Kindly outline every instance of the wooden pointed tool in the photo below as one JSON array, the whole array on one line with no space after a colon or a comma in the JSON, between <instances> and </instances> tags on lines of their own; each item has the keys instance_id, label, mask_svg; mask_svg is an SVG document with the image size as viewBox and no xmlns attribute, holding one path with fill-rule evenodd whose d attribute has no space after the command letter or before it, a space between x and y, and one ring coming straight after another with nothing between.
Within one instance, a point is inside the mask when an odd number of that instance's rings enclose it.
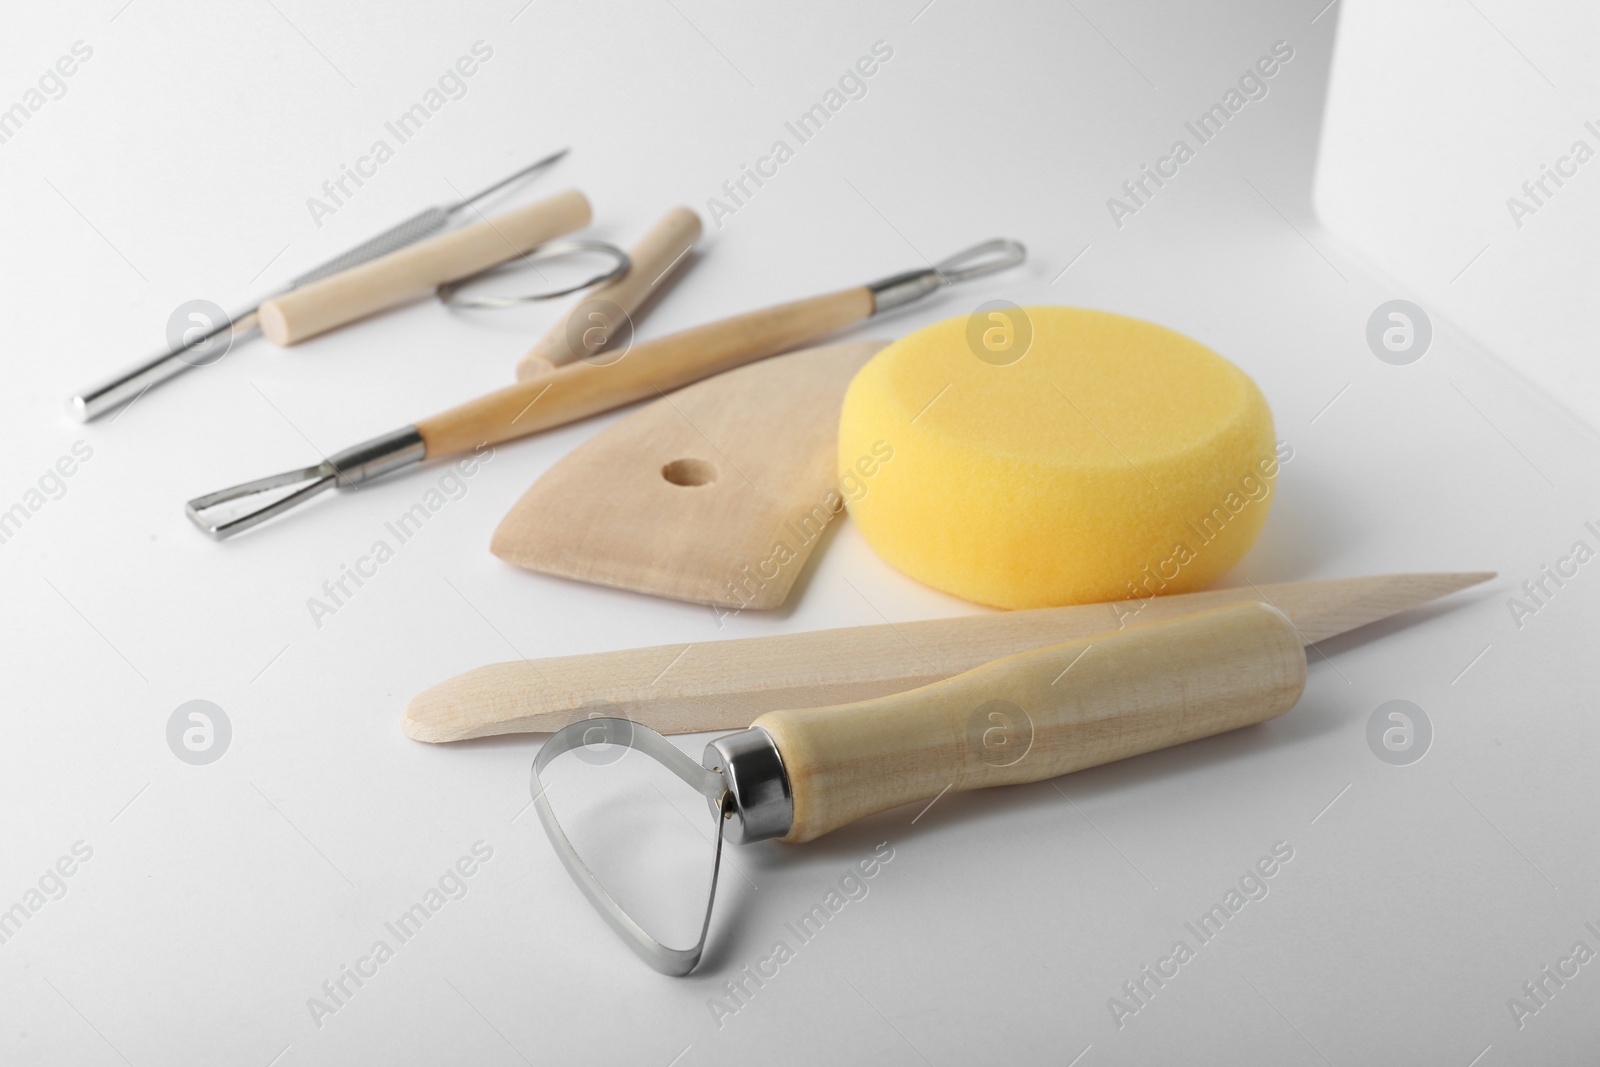
<instances>
[{"instance_id":1,"label":"wooden pointed tool","mask_svg":"<svg viewBox=\"0 0 1600 1067\"><path fill-rule=\"evenodd\" d=\"M666 733L744 728L764 712L866 700L923 686L1011 654L1118 630L1125 626L1241 602L1264 601L1285 613L1308 646L1495 577L1489 572L1403 574L1250 586L1154 598L647 648L490 665L459 675L418 695L406 710L402 727L412 739L439 742L518 732L556 731L599 706Z\"/></svg>"},{"instance_id":2,"label":"wooden pointed tool","mask_svg":"<svg viewBox=\"0 0 1600 1067\"><path fill-rule=\"evenodd\" d=\"M842 397L853 375L885 342L843 343L805 350L736 369L660 398L587 441L546 472L504 518L492 538L491 551L501 558L534 571L676 599L734 609L769 609L782 605L824 529L844 505L836 486L836 446Z\"/></svg>"},{"instance_id":3,"label":"wooden pointed tool","mask_svg":"<svg viewBox=\"0 0 1600 1067\"><path fill-rule=\"evenodd\" d=\"M621 277L587 291L550 329L520 361L515 371L519 380L527 380L583 358L609 363L610 358L597 358L610 346L630 341L641 309L659 290L666 279L682 264L701 235L702 225L697 213L682 206L671 209L628 253L630 267Z\"/></svg>"}]
</instances>

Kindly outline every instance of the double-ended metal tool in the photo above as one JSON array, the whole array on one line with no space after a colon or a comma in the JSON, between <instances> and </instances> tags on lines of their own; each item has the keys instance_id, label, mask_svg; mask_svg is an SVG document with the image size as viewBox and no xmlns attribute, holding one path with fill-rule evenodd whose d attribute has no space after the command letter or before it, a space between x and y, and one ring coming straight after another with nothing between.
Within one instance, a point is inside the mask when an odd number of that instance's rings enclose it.
<instances>
[{"instance_id":1,"label":"double-ended metal tool","mask_svg":"<svg viewBox=\"0 0 1600 1067\"><path fill-rule=\"evenodd\" d=\"M333 277L413 245L442 231L465 209L562 158L570 149L563 148L525 167L470 196L453 203L430 207L291 280L287 285L218 322L197 329L165 351L75 395L70 399L70 408L81 421L91 421L136 398L149 389L195 366L204 365L220 357L216 347L226 335L229 345L262 325L258 314L263 306L277 297ZM470 274L483 269L482 265L471 267ZM269 335L269 341L287 343Z\"/></svg>"},{"instance_id":2,"label":"double-ended metal tool","mask_svg":"<svg viewBox=\"0 0 1600 1067\"><path fill-rule=\"evenodd\" d=\"M618 717L580 720L551 735L532 764L533 801L553 846L585 895L640 959L664 974L681 977L696 967L706 946L723 838L741 844L770 839L803 843L875 813L959 791L1038 781L1272 719L1293 707L1305 687L1306 659L1299 633L1286 615L1262 602L1245 602L1006 656L939 682L892 695L827 707L767 712L748 728L710 742L699 765L655 731ZM715 856L705 918L696 944L669 948L644 930L600 884L561 829L541 782L544 770L565 752L597 744L626 745L659 761L707 799L715 824Z\"/></svg>"},{"instance_id":3,"label":"double-ended metal tool","mask_svg":"<svg viewBox=\"0 0 1600 1067\"><path fill-rule=\"evenodd\" d=\"M213 538L222 539L261 523L330 488L348 489L411 465L515 439L667 392L731 368L794 349L860 321L917 301L944 286L1022 264L1026 251L1018 242L997 238L969 248L935 265L898 274L864 285L750 312L636 345L621 357L611 354L604 364L582 360L521 381L328 457L318 464L252 481L190 500L186 511L195 524ZM280 306L298 298L293 294L263 307L265 327L273 340ZM252 498L288 489L264 504L249 505ZM308 313L310 327L320 323Z\"/></svg>"}]
</instances>

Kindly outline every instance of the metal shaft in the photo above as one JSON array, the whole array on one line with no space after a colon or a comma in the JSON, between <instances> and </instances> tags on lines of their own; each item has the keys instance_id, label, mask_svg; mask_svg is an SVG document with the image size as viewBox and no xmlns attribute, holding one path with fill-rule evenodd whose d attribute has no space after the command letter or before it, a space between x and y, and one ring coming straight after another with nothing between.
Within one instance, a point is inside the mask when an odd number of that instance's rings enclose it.
<instances>
[{"instance_id":1,"label":"metal shaft","mask_svg":"<svg viewBox=\"0 0 1600 1067\"><path fill-rule=\"evenodd\" d=\"M171 348L71 397L70 410L80 421L88 422L135 399L147 390L195 366L203 365L201 360L191 358L191 354L219 335L229 331L235 331L234 340L255 328L254 316L259 302L225 320L206 333L185 344Z\"/></svg>"}]
</instances>

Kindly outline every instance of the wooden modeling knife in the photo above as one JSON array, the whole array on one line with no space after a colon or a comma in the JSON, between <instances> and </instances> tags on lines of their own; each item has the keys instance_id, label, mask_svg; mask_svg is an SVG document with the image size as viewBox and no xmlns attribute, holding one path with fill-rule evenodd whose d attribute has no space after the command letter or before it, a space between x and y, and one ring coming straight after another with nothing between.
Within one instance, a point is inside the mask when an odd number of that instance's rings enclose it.
<instances>
[{"instance_id":1,"label":"wooden modeling knife","mask_svg":"<svg viewBox=\"0 0 1600 1067\"><path fill-rule=\"evenodd\" d=\"M644 648L489 665L452 678L418 695L406 709L402 729L415 740L442 742L518 732L553 732L596 710L628 718L665 734L742 728L767 711L848 703L916 689L1012 654L1229 604L1259 601L1281 610L1294 626L1302 645L1311 645L1493 578L1493 572L1400 574L1248 586L1154 598Z\"/></svg>"}]
</instances>

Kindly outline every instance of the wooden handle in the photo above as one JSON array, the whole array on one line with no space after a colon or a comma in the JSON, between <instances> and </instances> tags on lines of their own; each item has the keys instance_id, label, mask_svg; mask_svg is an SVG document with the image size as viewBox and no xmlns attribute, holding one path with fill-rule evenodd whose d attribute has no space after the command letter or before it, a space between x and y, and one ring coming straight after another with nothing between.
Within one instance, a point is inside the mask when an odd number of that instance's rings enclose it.
<instances>
[{"instance_id":1,"label":"wooden handle","mask_svg":"<svg viewBox=\"0 0 1600 1067\"><path fill-rule=\"evenodd\" d=\"M621 278L592 290L579 300L521 360L516 369L518 380L526 380L586 356L593 356L604 350L620 332L628 327L639 308L686 257L702 233L700 216L687 207L674 207L629 252L630 268Z\"/></svg>"},{"instance_id":2,"label":"wooden handle","mask_svg":"<svg viewBox=\"0 0 1600 1067\"><path fill-rule=\"evenodd\" d=\"M441 284L467 277L523 254L545 242L588 225L592 207L582 192L569 190L548 198L396 251L262 303L259 311L262 334L279 346L292 345L429 292Z\"/></svg>"},{"instance_id":3,"label":"wooden handle","mask_svg":"<svg viewBox=\"0 0 1600 1067\"><path fill-rule=\"evenodd\" d=\"M868 287L859 287L788 303L700 326L633 347L619 362L605 365L578 362L499 390L417 423L430 459L512 439L660 394L728 369L792 349L871 315L875 301Z\"/></svg>"},{"instance_id":4,"label":"wooden handle","mask_svg":"<svg viewBox=\"0 0 1600 1067\"><path fill-rule=\"evenodd\" d=\"M782 756L793 790L794 824L784 841L802 843L876 812L955 791L1037 781L1271 719L1292 707L1305 687L1306 659L1295 627L1280 611L1259 602L1235 605L1005 657L939 683L887 697L831 707L766 713L752 724L770 732Z\"/></svg>"}]
</instances>

